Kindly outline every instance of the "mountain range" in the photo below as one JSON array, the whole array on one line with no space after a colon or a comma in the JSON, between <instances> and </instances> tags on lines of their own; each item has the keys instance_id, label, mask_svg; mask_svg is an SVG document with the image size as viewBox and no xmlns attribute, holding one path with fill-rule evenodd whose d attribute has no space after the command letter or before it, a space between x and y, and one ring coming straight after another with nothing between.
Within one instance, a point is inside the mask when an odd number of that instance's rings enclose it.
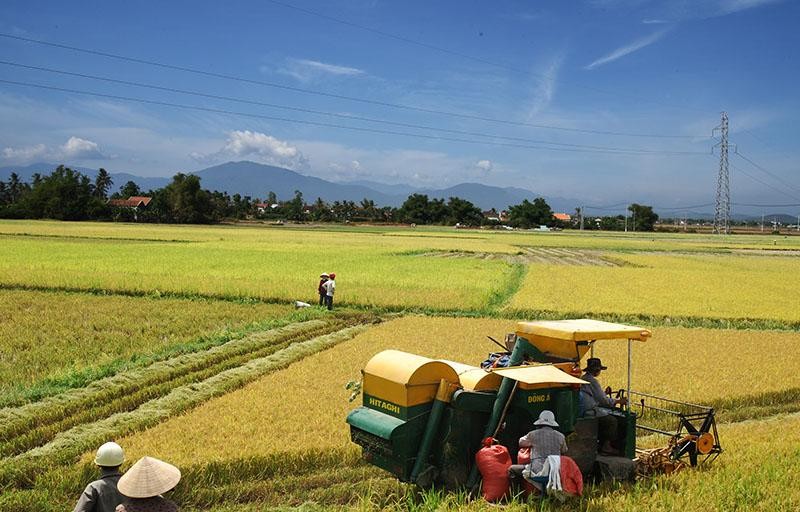
<instances>
[{"instance_id":1,"label":"mountain range","mask_svg":"<svg viewBox=\"0 0 800 512\"><path fill-rule=\"evenodd\" d=\"M358 202L365 198L371 199L379 206L400 206L411 193L427 194L429 198L447 199L451 197L457 197L468 200L483 210L494 208L499 211L521 202L525 199L532 200L540 195L526 189L513 187L499 187L476 183L463 183L444 189L421 188L405 184L388 184L367 180L344 182L334 182L303 174L284 168L266 165L248 161L240 161L221 164L190 173L199 176L203 188L265 199L269 191L274 191L279 200L287 200L293 197L295 190L301 191L306 202L311 203L319 197L329 202L346 200ZM134 181L143 192L165 187L172 179L165 177L144 177L122 172L112 172L111 176L113 181L112 191L116 191L128 181ZM58 165L50 163L36 163L26 166L0 167L0 180L7 181L12 172L16 172L22 181L30 182L34 173L50 174ZM573 213L580 200L548 196L544 196L554 212ZM797 222L797 217L780 213L765 215L767 221L775 220L784 224L793 224ZM713 219L713 212L690 212L687 217L695 219ZM92 178L96 177L97 169L73 166L72 168ZM761 219L761 215L733 214L732 218L737 221ZM604 215L624 214L624 207L617 212L605 211ZM675 216L673 211L660 216L667 218Z\"/></svg>"},{"instance_id":2,"label":"mountain range","mask_svg":"<svg viewBox=\"0 0 800 512\"><path fill-rule=\"evenodd\" d=\"M532 200L540 195L528 190L514 187L499 187L476 183L463 183L444 189L426 189L403 184L386 184L370 181L334 182L296 172L288 169L246 161L221 164L190 173L200 177L202 187L209 190L225 191L232 195L236 193L264 199L271 190L280 200L287 200L293 197L295 190L301 191L307 203L314 202L318 197L329 202L336 200L360 201L366 197L381 206L400 206L411 193L427 194L429 198L441 198L458 197L470 201L481 209L507 209L509 205L519 204L525 199ZM172 179L163 177L143 177L121 172L109 172L113 182L113 192L129 181L133 181L144 191L165 187ZM49 163L38 163L25 166L0 168L0 180L7 180L12 172L16 172L22 181L30 181L33 173L48 174L57 166ZM572 212L579 201L553 197L544 197L555 211ZM98 170L81 167L71 167L93 178Z\"/></svg>"}]
</instances>

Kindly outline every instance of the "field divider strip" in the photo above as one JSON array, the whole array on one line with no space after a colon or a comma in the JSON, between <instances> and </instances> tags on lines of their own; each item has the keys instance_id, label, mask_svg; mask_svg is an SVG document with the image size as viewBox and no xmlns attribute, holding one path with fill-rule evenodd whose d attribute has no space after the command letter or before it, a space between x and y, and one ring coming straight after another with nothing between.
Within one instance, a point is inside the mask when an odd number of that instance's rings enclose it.
<instances>
[{"instance_id":1,"label":"field divider strip","mask_svg":"<svg viewBox=\"0 0 800 512\"><path fill-rule=\"evenodd\" d=\"M110 438L117 438L155 425L175 415L186 411L206 401L236 389L264 375L283 368L303 358L341 343L368 329L369 324L361 324L293 344L279 351L217 374L203 381L184 385L174 389L167 395L148 401L132 411L120 412L92 423L79 425L59 434L47 444L2 461L2 465L11 467L10 475L19 474L21 468L13 468L22 465L27 466L28 471L34 471L45 459L49 463L68 463L77 456ZM4 478L0 480L0 489L15 485ZM26 476L35 479L35 474Z\"/></svg>"},{"instance_id":2,"label":"field divider strip","mask_svg":"<svg viewBox=\"0 0 800 512\"><path fill-rule=\"evenodd\" d=\"M487 306L488 310L499 310L506 306L507 304L519 290L521 288L528 270L528 265L520 263L509 264L511 270L506 280L499 289L495 290L491 297Z\"/></svg>"},{"instance_id":3,"label":"field divider strip","mask_svg":"<svg viewBox=\"0 0 800 512\"><path fill-rule=\"evenodd\" d=\"M111 414L133 409L150 400L168 393L175 387L200 381L253 359L265 356L285 348L300 339L319 336L344 327L359 319L355 317L349 322L338 318L331 322L314 320L244 337L213 348L206 351L183 355L142 368L97 381L86 388L74 390L31 404L15 408L0 410L0 436L4 441L0 446L0 457L18 454L50 441L60 432L82 423L86 423Z\"/></svg>"},{"instance_id":4,"label":"field divider strip","mask_svg":"<svg viewBox=\"0 0 800 512\"><path fill-rule=\"evenodd\" d=\"M779 320L764 318L726 317L708 317L685 315L647 314L625 314L606 312L568 311L559 311L543 309L522 309L505 307L501 310L487 306L482 308L468 309L404 306L406 305L385 305L363 304L341 301L336 304L341 309L345 309L382 315L389 313L414 314L436 316L479 318L506 318L512 320L557 320L575 318L588 318L625 323L640 323L645 325L716 329L800 331L800 320ZM10 290L79 293L98 295L116 295L134 297L197 300L215 300L240 303L286 304L291 301L285 298L249 296L234 296L219 294L188 293L169 291L158 291L46 286L0 283L0 290Z\"/></svg>"}]
</instances>

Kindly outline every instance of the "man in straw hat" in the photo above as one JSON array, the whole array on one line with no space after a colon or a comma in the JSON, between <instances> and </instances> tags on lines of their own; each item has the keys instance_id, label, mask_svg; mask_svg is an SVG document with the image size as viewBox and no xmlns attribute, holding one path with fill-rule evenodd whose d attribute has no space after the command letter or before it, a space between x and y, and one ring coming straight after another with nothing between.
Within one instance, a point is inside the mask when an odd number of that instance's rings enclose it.
<instances>
[{"instance_id":1,"label":"man in straw hat","mask_svg":"<svg viewBox=\"0 0 800 512\"><path fill-rule=\"evenodd\" d=\"M627 403L626 398L613 399L604 392L598 378L602 370L607 370L599 358L589 358L582 377L589 385L581 386L580 396L585 416L598 418L598 437L601 445L600 451L609 454L617 454L618 450L613 445L613 441L617 440L618 428L616 418L610 414L610 410L617 405L623 405Z\"/></svg>"},{"instance_id":2,"label":"man in straw hat","mask_svg":"<svg viewBox=\"0 0 800 512\"><path fill-rule=\"evenodd\" d=\"M94 462L100 469L101 477L87 485L75 507L73 512L114 512L116 505L123 499L116 488L121 476L119 469L124 460L124 451L117 443L107 442L98 449Z\"/></svg>"},{"instance_id":3,"label":"man in straw hat","mask_svg":"<svg viewBox=\"0 0 800 512\"><path fill-rule=\"evenodd\" d=\"M145 456L134 464L120 479L118 483L118 490L125 497L116 508L116 512L174 512L179 509L173 502L166 499L160 495L174 488L180 480L181 474L179 468L155 458Z\"/></svg>"},{"instance_id":4,"label":"man in straw hat","mask_svg":"<svg viewBox=\"0 0 800 512\"><path fill-rule=\"evenodd\" d=\"M510 466L508 471L510 479L518 483L522 481L523 471L527 468L531 474L537 474L541 472L548 455L560 455L568 452L564 434L556 430L559 426L552 411L544 409L534 423L534 430L519 439L519 448L531 448L530 462L528 465L518 464Z\"/></svg>"}]
</instances>

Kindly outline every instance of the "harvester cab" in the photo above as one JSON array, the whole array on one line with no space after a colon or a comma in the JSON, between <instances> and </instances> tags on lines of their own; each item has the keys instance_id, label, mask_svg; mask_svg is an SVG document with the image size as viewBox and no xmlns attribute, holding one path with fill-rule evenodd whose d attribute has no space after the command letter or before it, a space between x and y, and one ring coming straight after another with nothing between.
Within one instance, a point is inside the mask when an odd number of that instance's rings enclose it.
<instances>
[{"instance_id":1,"label":"harvester cab","mask_svg":"<svg viewBox=\"0 0 800 512\"><path fill-rule=\"evenodd\" d=\"M646 341L651 335L650 331L637 327L585 319L554 321L518 322L505 367L485 369L451 361L437 360L394 350L383 351L372 357L363 370L363 404L348 415L352 441L361 446L365 460L392 473L401 481L412 482L424 487L435 485L449 489L473 488L479 480L475 457L483 438L495 437L515 458L519 439L529 431L540 412L546 409L554 413L560 430L568 436L569 454L585 474L598 472L598 418L583 414L580 389L588 383L581 379L581 360L592 353L598 340L627 340L628 356L627 387L619 393L631 398L631 346L634 341ZM629 400L626 406L611 411L619 425L616 443L625 457L618 457L632 474L636 447L637 414ZM648 429L684 438L683 449L697 453L698 429L684 421L676 434L661 429L664 423ZM645 396L633 394L637 398L639 415L649 409ZM720 451L714 426L713 439L703 438L704 448L710 441L710 449ZM713 425L713 409L701 422L708 432Z\"/></svg>"}]
</instances>

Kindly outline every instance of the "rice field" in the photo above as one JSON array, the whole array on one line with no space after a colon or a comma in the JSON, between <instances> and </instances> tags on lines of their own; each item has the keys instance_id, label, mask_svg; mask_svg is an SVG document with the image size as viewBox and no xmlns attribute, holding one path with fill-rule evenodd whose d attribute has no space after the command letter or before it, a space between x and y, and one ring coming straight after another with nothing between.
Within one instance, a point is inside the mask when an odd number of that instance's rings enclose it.
<instances>
[{"instance_id":1,"label":"rice field","mask_svg":"<svg viewBox=\"0 0 800 512\"><path fill-rule=\"evenodd\" d=\"M0 350L4 355L0 361L0 405L11 403L31 392L33 387L45 380L50 382L76 380L84 383L95 375L109 373L103 369L161 352L194 342L202 335L207 343L215 338L224 339L227 333L286 316L293 310L288 306L273 304L242 304L214 301L146 298L9 290L0 290L0 344Z\"/></svg>"},{"instance_id":2,"label":"rice field","mask_svg":"<svg viewBox=\"0 0 800 512\"><path fill-rule=\"evenodd\" d=\"M184 416L180 416L124 440L126 446L134 454L160 453L183 464L309 449L342 449L352 446L344 419L354 404L349 403L345 383L360 378L360 371L375 353L392 348L436 359L447 359L477 366L495 348L486 335L499 339L514 329L514 321L495 319L460 319L410 316L384 323L330 350L315 354L284 370L269 375L239 390L207 403ZM781 376L790 375L800 362L800 355L784 353L785 348L800 342L800 333L673 328L656 328L652 340L635 344L634 357L633 389L674 399L714 405L724 401L726 407L721 410L718 418L735 417L739 408L752 416L785 404L799 410L800 386ZM625 387L627 343L609 341L604 345L599 341L595 353L610 369L601 376L602 383L616 389ZM284 389L301 390L299 394L289 396L275 391ZM770 403L759 402L764 396L773 398ZM205 442L196 443L198 434Z\"/></svg>"},{"instance_id":3,"label":"rice field","mask_svg":"<svg viewBox=\"0 0 800 512\"><path fill-rule=\"evenodd\" d=\"M298 300L314 303L319 272L337 272L337 303L350 304L407 307L430 307L445 306L478 309L485 305L513 272L513 267L506 262L465 259L457 261L431 260L396 254L397 248L369 236L345 237L323 233L277 233L277 239L245 242L211 241L193 242L113 240L109 239L9 237L0 246L0 283L7 286L86 290L104 290L121 293L197 295L225 298L250 298L287 301Z\"/></svg>"},{"instance_id":4,"label":"rice field","mask_svg":"<svg viewBox=\"0 0 800 512\"><path fill-rule=\"evenodd\" d=\"M476 365L496 348L485 336L501 339L521 319L591 316L650 326L654 338L634 345L633 390L715 406L726 453L709 469L643 481L631 486L598 485L572 506L544 505L549 510L798 510L800 495L794 489L800 458L800 387L790 379L800 362L793 347L800 341L800 317L795 305L800 276L800 237L565 232L545 233L372 226L194 226L0 221L0 476L0 512L68 510L95 470L90 461L93 448L109 438L120 441L132 461L147 453L179 465L185 477L173 494L184 510L261 510L272 507L329 510L487 510L491 508L462 494L421 493L362 461L343 418L354 407L344 383L355 380L371 355L389 348ZM600 379L615 389L625 386L626 343L597 344L596 353L609 368ZM293 300L315 301L318 272L337 272L337 312L315 308L293 311ZM525 504L512 502L507 510L526 510Z\"/></svg>"},{"instance_id":5,"label":"rice field","mask_svg":"<svg viewBox=\"0 0 800 512\"><path fill-rule=\"evenodd\" d=\"M643 316L651 315L663 317L706 317L736 319L772 319L796 323L800 321L800 311L792 298L800 287L800 256L784 256L627 254L617 253L613 257L623 264L613 267L590 267L532 264L519 292L511 300L508 307L514 310L536 310L570 312L580 315L613 313Z\"/></svg>"}]
</instances>

